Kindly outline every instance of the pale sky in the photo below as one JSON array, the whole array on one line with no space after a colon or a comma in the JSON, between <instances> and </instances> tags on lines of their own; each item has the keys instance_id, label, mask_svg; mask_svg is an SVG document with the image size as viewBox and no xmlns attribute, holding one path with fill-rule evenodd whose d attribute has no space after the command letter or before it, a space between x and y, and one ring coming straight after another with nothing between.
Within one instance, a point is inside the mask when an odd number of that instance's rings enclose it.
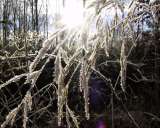
<instances>
[{"instance_id":1,"label":"pale sky","mask_svg":"<svg viewBox=\"0 0 160 128\"><path fill-rule=\"evenodd\" d=\"M39 0L39 7L41 7L41 13L42 13L44 9L44 14L45 12L45 2L47 1L48 3L48 7L49 25L49 31L52 32L54 31L54 18L56 13L57 13L61 14L62 18L62 22L70 27L74 26L78 24L80 24L83 19L83 0L66 0L65 7L64 9L62 6L63 0L44 0ZM107 12L105 9L104 14L105 14L104 16L105 18L108 22L111 21L115 14L115 10L114 8L110 8ZM123 1L125 4L125 14L127 14L127 13L130 8L126 8L130 5L131 1L132 0L123 0ZM121 18L121 14L122 15L120 10L118 10L118 14ZM43 8L42 6L43 4Z\"/></svg>"}]
</instances>

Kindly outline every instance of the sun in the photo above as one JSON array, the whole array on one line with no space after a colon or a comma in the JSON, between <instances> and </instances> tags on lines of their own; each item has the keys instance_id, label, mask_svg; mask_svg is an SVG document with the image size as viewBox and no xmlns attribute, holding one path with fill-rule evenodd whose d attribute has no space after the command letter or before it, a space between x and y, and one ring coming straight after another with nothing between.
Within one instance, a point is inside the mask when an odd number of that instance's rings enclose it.
<instances>
[{"instance_id":1,"label":"sun","mask_svg":"<svg viewBox=\"0 0 160 128\"><path fill-rule=\"evenodd\" d=\"M84 12L83 3L81 1L77 0L68 0L70 1L66 1L65 7L63 8L62 13L62 23L69 27L73 27L81 25L83 22L83 18Z\"/></svg>"}]
</instances>

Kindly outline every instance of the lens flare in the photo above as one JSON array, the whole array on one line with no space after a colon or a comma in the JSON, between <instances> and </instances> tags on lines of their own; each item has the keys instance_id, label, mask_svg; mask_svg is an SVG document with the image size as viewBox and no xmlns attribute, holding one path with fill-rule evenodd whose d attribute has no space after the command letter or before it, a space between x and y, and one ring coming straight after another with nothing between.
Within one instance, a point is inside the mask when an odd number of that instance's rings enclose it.
<instances>
[{"instance_id":1,"label":"lens flare","mask_svg":"<svg viewBox=\"0 0 160 128\"><path fill-rule=\"evenodd\" d=\"M106 124L104 122L100 122L98 123L96 128L107 128Z\"/></svg>"},{"instance_id":2,"label":"lens flare","mask_svg":"<svg viewBox=\"0 0 160 128\"><path fill-rule=\"evenodd\" d=\"M99 117L96 123L96 128L108 128L107 126L106 119L105 121L104 117Z\"/></svg>"}]
</instances>

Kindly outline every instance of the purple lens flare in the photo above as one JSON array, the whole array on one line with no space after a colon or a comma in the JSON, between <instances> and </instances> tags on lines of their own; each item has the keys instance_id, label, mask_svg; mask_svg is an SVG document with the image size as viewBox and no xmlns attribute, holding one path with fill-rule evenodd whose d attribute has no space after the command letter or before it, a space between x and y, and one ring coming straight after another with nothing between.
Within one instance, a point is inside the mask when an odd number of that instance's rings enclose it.
<instances>
[{"instance_id":1,"label":"purple lens flare","mask_svg":"<svg viewBox=\"0 0 160 128\"><path fill-rule=\"evenodd\" d=\"M97 121L96 124L96 128L108 128L106 121L104 118L100 117Z\"/></svg>"}]
</instances>

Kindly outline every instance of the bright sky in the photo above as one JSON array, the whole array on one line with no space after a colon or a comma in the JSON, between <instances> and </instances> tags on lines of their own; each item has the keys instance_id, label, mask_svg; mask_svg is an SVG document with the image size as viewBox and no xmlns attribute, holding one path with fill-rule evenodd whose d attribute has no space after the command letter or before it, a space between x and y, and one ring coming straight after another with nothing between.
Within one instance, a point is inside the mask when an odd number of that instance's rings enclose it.
<instances>
[{"instance_id":1,"label":"bright sky","mask_svg":"<svg viewBox=\"0 0 160 128\"><path fill-rule=\"evenodd\" d=\"M47 1L48 3L48 8L49 22L49 26L53 25L55 20L54 18L56 13L60 14L62 17L61 21L66 25L70 27L74 27L82 23L83 19L83 15L84 11L83 6L83 0L65 0L65 8L62 7L63 3L63 0L45 0L39 0L39 5L41 5L45 6L44 2L45 3ZM105 16L107 19L107 20L111 21L115 14L115 9L113 8L111 8L107 11L105 11ZM126 7L128 6L131 1L132 0L124 0L125 6ZM116 10L118 11L118 15L122 15L121 14L120 10ZM52 29L48 31L53 31L53 28L48 28L50 29ZM126 9L125 11L127 11L127 7ZM45 8L44 6L43 8ZM124 12L126 13L128 12Z\"/></svg>"},{"instance_id":2,"label":"bright sky","mask_svg":"<svg viewBox=\"0 0 160 128\"><path fill-rule=\"evenodd\" d=\"M48 4L48 11L49 21L49 25L53 25L55 21L55 14L57 13L61 15L62 17L62 19L61 19L63 23L69 27L73 27L77 25L81 24L81 23L83 20L83 0L67 0L65 1L65 5L64 9L62 6L63 4L63 0L47 0ZM46 0L40 0L39 3L39 7L41 7L41 5L45 6ZM44 9L44 14L45 12L45 7L43 7ZM53 31L53 28L50 30L48 31Z\"/></svg>"}]
</instances>

